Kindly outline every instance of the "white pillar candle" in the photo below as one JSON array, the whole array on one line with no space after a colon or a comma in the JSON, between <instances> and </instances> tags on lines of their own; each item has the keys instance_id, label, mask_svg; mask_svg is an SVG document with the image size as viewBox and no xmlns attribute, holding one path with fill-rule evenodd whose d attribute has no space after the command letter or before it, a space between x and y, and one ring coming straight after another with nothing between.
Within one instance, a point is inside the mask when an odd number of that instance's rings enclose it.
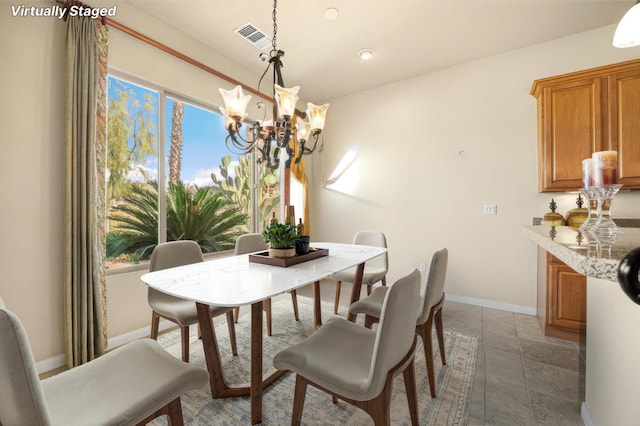
<instances>
[{"instance_id":1,"label":"white pillar candle","mask_svg":"<svg viewBox=\"0 0 640 426\"><path fill-rule=\"evenodd\" d=\"M592 174L593 184L597 186L617 184L617 177L618 155L617 151L603 151L599 152L592 153Z\"/></svg>"}]
</instances>

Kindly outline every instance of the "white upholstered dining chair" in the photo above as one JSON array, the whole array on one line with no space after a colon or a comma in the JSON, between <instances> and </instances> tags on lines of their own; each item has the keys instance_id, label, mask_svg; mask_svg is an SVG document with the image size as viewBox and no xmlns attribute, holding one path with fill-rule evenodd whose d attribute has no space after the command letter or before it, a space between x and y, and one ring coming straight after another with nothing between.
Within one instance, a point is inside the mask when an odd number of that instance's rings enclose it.
<instances>
[{"instance_id":1,"label":"white upholstered dining chair","mask_svg":"<svg viewBox=\"0 0 640 426\"><path fill-rule=\"evenodd\" d=\"M384 254L366 262L362 281L362 285L367 285L367 295L371 294L372 286L380 281L384 287L386 284L386 275L388 271L388 256L386 252ZM377 231L358 231L353 239L353 244L376 246L386 248L387 244L386 237L384 233ZM349 282L353 283L357 267L353 267L330 276L330 279L336 280L335 298L334 305L334 313L338 314L338 309L342 282Z\"/></svg>"},{"instance_id":2,"label":"white upholstered dining chair","mask_svg":"<svg viewBox=\"0 0 640 426\"><path fill-rule=\"evenodd\" d=\"M448 250L444 248L435 252L432 256L425 284L421 289L421 304L416 326L416 332L422 338L426 361L427 373L432 397L436 397L434 366L432 342L432 331L434 322L436 330L442 364L446 365L442 316L442 310L445 298L444 288L448 261ZM370 328L374 322L377 322L381 315L383 302L388 288L380 287L373 291L371 295L352 304L349 309L352 314L365 314L365 327Z\"/></svg>"},{"instance_id":3,"label":"white upholstered dining chair","mask_svg":"<svg viewBox=\"0 0 640 426\"><path fill-rule=\"evenodd\" d=\"M296 373L296 379L292 418L292 425L300 425L307 384L332 395L334 403L341 399L364 410L373 418L376 425L390 425L390 407L393 378L403 372L412 424L418 425L414 356L416 342L415 323L418 312L418 299L420 288L420 272L415 271L397 281L386 293L383 303L379 327L374 331L357 325L341 317L334 317L303 341L277 353L272 363L278 370L289 370Z\"/></svg>"},{"instance_id":4,"label":"white upholstered dining chair","mask_svg":"<svg viewBox=\"0 0 640 426\"><path fill-rule=\"evenodd\" d=\"M149 287L148 292L148 303L152 310L151 332L150 337L157 341L160 318L164 318L178 324L181 330L182 356L183 361L189 362L189 326L199 323L195 302L169 295ZM204 261L200 247L197 242L190 240L180 240L158 244L153 250L150 261L150 272ZM211 318L225 314L227 315L230 342L233 355L237 355L237 347L233 314L233 307L222 307L210 305Z\"/></svg>"},{"instance_id":5,"label":"white upholstered dining chair","mask_svg":"<svg viewBox=\"0 0 640 426\"><path fill-rule=\"evenodd\" d=\"M237 255L252 253L260 251L268 250L269 246L264 241L262 234L258 233L247 233L239 236L236 240L234 254ZM272 336L272 330L271 299L266 299L263 303L263 308L266 314L267 335ZM292 290L290 293L291 295L295 320L299 321L299 316L296 290ZM239 316L239 311L240 307L235 307L234 312L235 322L237 323Z\"/></svg>"},{"instance_id":6,"label":"white upholstered dining chair","mask_svg":"<svg viewBox=\"0 0 640 426\"><path fill-rule=\"evenodd\" d=\"M156 342L150 339L138 340L115 349L94 360L41 381L38 374L26 333L18 317L6 308L0 298L0 423L4 426L48 426L125 425L144 424L161 415L168 415L172 426L182 425L183 421L180 397L184 392L206 386L209 378L206 370L180 361L168 353Z\"/></svg>"}]
</instances>

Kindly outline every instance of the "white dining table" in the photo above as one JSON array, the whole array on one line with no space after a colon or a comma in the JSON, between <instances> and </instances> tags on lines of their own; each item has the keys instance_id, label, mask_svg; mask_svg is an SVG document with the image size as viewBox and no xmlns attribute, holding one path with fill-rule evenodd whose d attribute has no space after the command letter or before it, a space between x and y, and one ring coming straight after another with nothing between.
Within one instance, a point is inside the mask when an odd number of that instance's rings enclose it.
<instances>
[{"instance_id":1,"label":"white dining table","mask_svg":"<svg viewBox=\"0 0 640 426\"><path fill-rule=\"evenodd\" d=\"M287 267L272 266L249 261L249 254L228 257L147 273L140 278L144 283L157 290L181 298L193 300L196 304L206 363L210 376L210 385L212 398L250 396L252 424L262 423L262 391L287 371L274 370L263 375L262 367L263 349L263 301L313 283L314 311L314 322L316 327L321 326L319 283L321 279L326 278L335 273L355 266L356 270L351 297L351 303L359 299L365 262L387 252L386 248L370 246L324 242L311 243L314 248L328 249L329 255ZM208 305L233 307L251 304L251 363L250 382L243 384L229 384L225 378L214 328L210 317ZM349 313L348 318L353 321L353 315Z\"/></svg>"}]
</instances>

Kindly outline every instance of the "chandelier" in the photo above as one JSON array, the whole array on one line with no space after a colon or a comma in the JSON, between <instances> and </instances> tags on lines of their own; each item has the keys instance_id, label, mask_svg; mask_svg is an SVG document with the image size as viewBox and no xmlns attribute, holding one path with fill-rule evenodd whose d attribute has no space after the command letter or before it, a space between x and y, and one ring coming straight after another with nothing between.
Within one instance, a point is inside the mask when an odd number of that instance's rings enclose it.
<instances>
[{"instance_id":1,"label":"chandelier","mask_svg":"<svg viewBox=\"0 0 640 426\"><path fill-rule=\"evenodd\" d=\"M225 127L228 132L225 142L229 150L242 155L256 150L258 163L265 162L267 167L274 169L278 168L280 163L280 151L285 150L287 157L287 167L292 159L298 164L303 154L311 154L317 149L322 152L324 143L322 133L329 104L319 106L309 102L305 114L295 109L300 87L285 88L282 76L282 58L285 52L277 49L277 0L273 2L273 29L272 48L269 54L262 53L258 56L268 64L258 83L258 92L264 76L272 69L273 76L273 95L274 103L272 120L266 120L266 110L262 122L253 123L245 132L245 136L241 135L242 122L247 116L246 109L251 99L251 95L245 95L240 84L231 90L219 89L225 105L221 110L225 120ZM264 108L262 101L258 99L257 108Z\"/></svg>"}]
</instances>

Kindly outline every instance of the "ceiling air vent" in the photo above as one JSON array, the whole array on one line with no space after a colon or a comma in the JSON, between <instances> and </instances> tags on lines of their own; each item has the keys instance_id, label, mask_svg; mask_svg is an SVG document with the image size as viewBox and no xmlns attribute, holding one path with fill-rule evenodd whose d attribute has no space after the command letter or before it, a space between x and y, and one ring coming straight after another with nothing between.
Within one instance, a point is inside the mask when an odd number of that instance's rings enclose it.
<instances>
[{"instance_id":1,"label":"ceiling air vent","mask_svg":"<svg viewBox=\"0 0 640 426\"><path fill-rule=\"evenodd\" d=\"M248 22L235 30L234 32L245 40L259 49L262 50L268 47L271 43L271 39L255 26L252 23Z\"/></svg>"}]
</instances>

